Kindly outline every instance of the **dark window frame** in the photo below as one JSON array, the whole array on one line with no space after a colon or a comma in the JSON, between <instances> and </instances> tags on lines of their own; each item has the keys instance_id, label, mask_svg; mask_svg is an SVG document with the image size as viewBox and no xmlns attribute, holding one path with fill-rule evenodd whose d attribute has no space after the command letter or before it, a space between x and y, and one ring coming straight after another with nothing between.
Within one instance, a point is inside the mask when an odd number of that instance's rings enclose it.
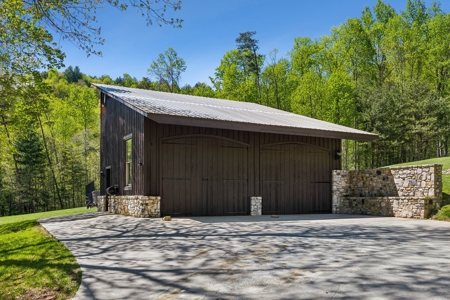
<instances>
[{"instance_id":1,"label":"dark window frame","mask_svg":"<svg viewBox=\"0 0 450 300\"><path fill-rule=\"evenodd\" d=\"M133 162L132 158L133 154L133 145L132 140L133 142L132 134L129 134L122 139L124 139L124 143L125 169L125 189L127 190L131 190L132 186L133 176Z\"/></svg>"}]
</instances>

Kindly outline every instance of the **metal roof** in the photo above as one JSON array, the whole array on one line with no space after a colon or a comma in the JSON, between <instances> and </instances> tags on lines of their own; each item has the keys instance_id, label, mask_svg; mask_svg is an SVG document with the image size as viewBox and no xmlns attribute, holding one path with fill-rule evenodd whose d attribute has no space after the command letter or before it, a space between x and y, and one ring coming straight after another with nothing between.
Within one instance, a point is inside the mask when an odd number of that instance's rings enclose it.
<instances>
[{"instance_id":1,"label":"metal roof","mask_svg":"<svg viewBox=\"0 0 450 300\"><path fill-rule=\"evenodd\" d=\"M377 139L377 135L363 131L295 114L253 103L194 96L154 91L99 84L92 84L105 94L119 101L149 118L159 123L241 130L248 131L264 132L310 136L367 141Z\"/></svg>"}]
</instances>

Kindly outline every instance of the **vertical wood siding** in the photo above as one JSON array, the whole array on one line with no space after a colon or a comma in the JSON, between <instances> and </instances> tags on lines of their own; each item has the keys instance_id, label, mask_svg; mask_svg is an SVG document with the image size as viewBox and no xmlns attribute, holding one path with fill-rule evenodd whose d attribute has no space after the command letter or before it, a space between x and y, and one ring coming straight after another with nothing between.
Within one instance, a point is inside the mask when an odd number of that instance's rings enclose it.
<instances>
[{"instance_id":1,"label":"vertical wood siding","mask_svg":"<svg viewBox=\"0 0 450 300\"><path fill-rule=\"evenodd\" d=\"M145 178L144 143L144 116L140 114L119 102L109 98L107 98L106 102L102 108L101 113L101 140L100 144L101 158L101 171L106 175L106 167L111 166L111 185L119 184L119 191L121 195L144 195ZM132 166L133 174L131 190L124 190L125 182L125 165L126 161L125 142L124 137L132 133ZM106 187L106 177L102 175L100 185L101 195L105 195ZM139 166L139 162L143 162L143 166Z\"/></svg>"},{"instance_id":2,"label":"vertical wood siding","mask_svg":"<svg viewBox=\"0 0 450 300\"><path fill-rule=\"evenodd\" d=\"M160 124L145 118L145 161L149 162L144 171L148 173L145 188L145 195L158 195L162 197L162 212L183 215L215 215L242 214L241 207L234 194L247 193L241 199L245 198L245 212L249 212L248 200L250 196L263 196L263 213L310 213L331 211L331 169L340 169L341 165L340 159L335 159L335 153L340 147L341 140L334 139L251 132L200 127ZM232 181L223 180L240 172L232 166L246 166L246 188L237 186L244 183L241 179ZM236 150L224 151L221 143L225 141L246 144L247 150L238 154Z\"/></svg>"},{"instance_id":3,"label":"vertical wood siding","mask_svg":"<svg viewBox=\"0 0 450 300\"><path fill-rule=\"evenodd\" d=\"M105 175L107 166L111 166L111 184L119 184L120 195L148 195L161 196L162 213L177 215L236 215L249 213L249 196L263 196L263 213L270 214L331 212L331 169L341 169L341 160L335 158L336 151L340 149L341 140L335 139L263 133L189 126L182 126L156 123L117 101L108 99L102 108L101 119L101 168ZM133 181L131 190L124 190L125 180L125 142L123 138L132 133L133 143ZM106 184L106 176L102 176L100 193L105 194Z\"/></svg>"},{"instance_id":4,"label":"vertical wood siding","mask_svg":"<svg viewBox=\"0 0 450 300\"><path fill-rule=\"evenodd\" d=\"M248 184L248 170L247 157L248 145L237 143L227 139L204 136L189 136L184 138L172 138L162 140L161 149L161 193L165 196L160 206L164 214L173 215L244 215L249 213L247 188Z\"/></svg>"}]
</instances>

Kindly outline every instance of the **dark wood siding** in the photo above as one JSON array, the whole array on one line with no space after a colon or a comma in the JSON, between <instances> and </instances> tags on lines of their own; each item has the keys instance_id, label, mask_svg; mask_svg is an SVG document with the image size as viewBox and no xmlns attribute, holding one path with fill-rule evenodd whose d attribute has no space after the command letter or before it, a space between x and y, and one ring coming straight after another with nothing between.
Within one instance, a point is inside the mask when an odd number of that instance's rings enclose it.
<instances>
[{"instance_id":1,"label":"dark wood siding","mask_svg":"<svg viewBox=\"0 0 450 300\"><path fill-rule=\"evenodd\" d=\"M145 160L149 162L145 169L148 174L146 177L148 179L145 188L145 195L161 195L162 186L161 178L162 166L165 163L160 164L162 157L162 142L169 139L182 138L187 136L196 137L200 137L222 138L239 143L247 145L254 151L250 144L250 137L253 133L242 131L228 130L220 129L197 127L160 124L146 118L145 123ZM252 195L256 195L255 187L254 168L260 168L255 166L253 154L248 154L248 162L249 166L248 173L248 180L250 184L248 186L248 193ZM204 155L213 155L208 152ZM207 143L204 147L208 147Z\"/></svg>"},{"instance_id":2,"label":"dark wood siding","mask_svg":"<svg viewBox=\"0 0 450 300\"><path fill-rule=\"evenodd\" d=\"M161 196L161 206L164 214L206 215L236 215L249 213L249 196L263 196L263 212L267 214L330 212L331 208L331 169L341 169L341 160L334 157L342 142L338 139L324 138L201 127L161 124L149 119L133 109L113 99L108 99L104 103L102 94L101 133L101 169L106 174L106 168L110 166L111 184L119 184L121 195L148 195ZM133 141L133 181L131 190L124 190L125 180L125 144L124 137L131 134ZM101 182L101 194L105 194L107 176L103 176Z\"/></svg>"},{"instance_id":3,"label":"dark wood siding","mask_svg":"<svg viewBox=\"0 0 450 300\"><path fill-rule=\"evenodd\" d=\"M251 132L199 127L161 124L145 119L145 155L147 178L145 189L145 195L158 195L162 197L162 208L164 213L195 215L214 215L241 214L242 205L235 201L235 193L245 193L245 212L249 213L249 196L263 196L263 209L265 213L310 213L331 211L331 169L340 169L340 160L333 157L340 146L340 139L333 139ZM246 146L246 154L233 150L222 151L222 140ZM234 164L240 165L245 164L247 172L246 179L236 176L227 181L227 172L234 174L241 172L233 169ZM211 198L218 195L223 199L212 207ZM206 179L214 181L208 185ZM280 151L267 151L271 149ZM245 159L245 162L237 159Z\"/></svg>"},{"instance_id":4,"label":"dark wood siding","mask_svg":"<svg viewBox=\"0 0 450 300\"><path fill-rule=\"evenodd\" d=\"M263 199L263 214L293 214L324 212L331 212L330 191L331 193L331 154L329 149L298 143L285 143L281 144L269 145L261 147L261 184L262 188L261 195Z\"/></svg>"},{"instance_id":5,"label":"dark wood siding","mask_svg":"<svg viewBox=\"0 0 450 300\"><path fill-rule=\"evenodd\" d=\"M249 213L248 194L247 190L248 182L248 170L247 157L248 145L239 143L226 139L207 136L190 136L182 138L172 138L162 140L161 147L162 158L160 163L162 192L164 199L161 204L161 210L164 215L186 215L190 216L225 215L244 215Z\"/></svg>"},{"instance_id":6,"label":"dark wood siding","mask_svg":"<svg viewBox=\"0 0 450 300\"><path fill-rule=\"evenodd\" d=\"M110 166L111 184L118 184L121 195L144 195L144 169L145 165L144 156L144 116L119 102L107 97L105 103L102 93L101 98L101 132L101 153L100 164L104 175L106 175L106 167ZM133 174L131 190L124 190L125 182L125 144L124 137L130 134L132 135L132 164ZM102 176L100 184L101 195L105 195L106 185L106 176ZM142 162L143 166L139 166L139 162Z\"/></svg>"}]
</instances>

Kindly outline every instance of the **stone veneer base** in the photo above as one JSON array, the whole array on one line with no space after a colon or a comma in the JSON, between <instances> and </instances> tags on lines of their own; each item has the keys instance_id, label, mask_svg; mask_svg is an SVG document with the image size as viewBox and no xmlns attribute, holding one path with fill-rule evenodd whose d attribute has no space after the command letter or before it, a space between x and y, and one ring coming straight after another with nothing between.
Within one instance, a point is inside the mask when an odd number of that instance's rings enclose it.
<instances>
[{"instance_id":1,"label":"stone veneer base","mask_svg":"<svg viewBox=\"0 0 450 300\"><path fill-rule=\"evenodd\" d=\"M160 196L143 196L133 195L131 196L108 196L108 210L110 213L136 217L143 218L156 218L160 217ZM100 196L96 198L99 211L104 211L104 203L106 196Z\"/></svg>"}]
</instances>

